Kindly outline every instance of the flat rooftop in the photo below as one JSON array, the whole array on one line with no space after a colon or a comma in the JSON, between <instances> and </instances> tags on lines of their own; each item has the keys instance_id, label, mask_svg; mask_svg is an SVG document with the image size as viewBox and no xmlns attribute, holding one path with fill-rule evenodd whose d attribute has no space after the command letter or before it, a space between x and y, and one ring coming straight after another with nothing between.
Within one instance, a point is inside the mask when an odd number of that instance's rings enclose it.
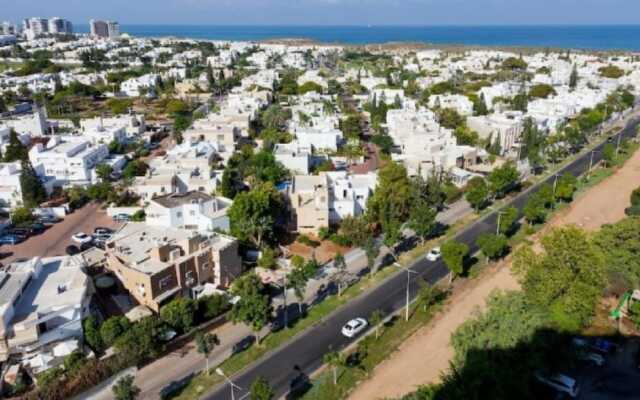
<instances>
[{"instance_id":1,"label":"flat rooftop","mask_svg":"<svg viewBox=\"0 0 640 400\"><path fill-rule=\"evenodd\" d=\"M153 201L164 207L168 208L172 208L181 206L187 204L191 204L195 202L206 202L210 201L214 199L214 197L206 193L197 191L191 191L189 192L180 194L176 193L171 194L154 198Z\"/></svg>"}]
</instances>

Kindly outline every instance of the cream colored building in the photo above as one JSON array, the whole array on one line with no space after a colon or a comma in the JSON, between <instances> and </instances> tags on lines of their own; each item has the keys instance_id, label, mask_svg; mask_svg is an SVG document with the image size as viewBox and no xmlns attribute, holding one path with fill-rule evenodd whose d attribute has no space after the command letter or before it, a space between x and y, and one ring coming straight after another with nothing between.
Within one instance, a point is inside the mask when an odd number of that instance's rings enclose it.
<instances>
[{"instance_id":1,"label":"cream colored building","mask_svg":"<svg viewBox=\"0 0 640 400\"><path fill-rule=\"evenodd\" d=\"M291 184L288 189L288 198L291 211L291 219L297 231L302 234L317 234L321 227L329 228L329 182L326 175L317 176L303 175L293 176Z\"/></svg>"}]
</instances>

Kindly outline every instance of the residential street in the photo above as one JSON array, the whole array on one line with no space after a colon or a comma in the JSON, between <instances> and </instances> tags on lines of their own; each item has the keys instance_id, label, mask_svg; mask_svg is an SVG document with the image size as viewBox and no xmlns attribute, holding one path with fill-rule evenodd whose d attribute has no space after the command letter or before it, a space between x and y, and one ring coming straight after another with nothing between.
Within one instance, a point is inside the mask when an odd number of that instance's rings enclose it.
<instances>
[{"instance_id":1,"label":"residential street","mask_svg":"<svg viewBox=\"0 0 640 400\"><path fill-rule=\"evenodd\" d=\"M319 325L299 336L288 345L269 355L231 378L239 386L247 389L257 377L262 376L269 380L279 397L294 389L297 383L307 381L309 375L322 365L322 358L329 348L339 350L344 348L354 341L339 334L341 327L352 318L369 316L374 310L380 310L387 315L402 308L405 302L406 278L404 272L398 272L383 284L362 295L350 304L338 310ZM415 297L418 289L417 280L423 278L433 284L447 275L448 271L442 261L432 263L420 258L411 268L420 274L412 277L411 296ZM495 231L496 213L492 212L457 235L456 240L466 243L473 254L477 249L475 238L482 233ZM588 170L592 153L588 152L582 155L559 171L559 174L570 173L577 176ZM230 389L227 383L215 389L204 398L212 400L228 400ZM536 185L519 194L512 202L520 211L530 196L538 190L540 185ZM639 120L635 118L618 134L628 138L635 136ZM593 154L593 162L600 161L604 142L595 147ZM554 176L550 176L540 183L553 183ZM236 391L237 395L241 396L247 392Z\"/></svg>"}]
</instances>

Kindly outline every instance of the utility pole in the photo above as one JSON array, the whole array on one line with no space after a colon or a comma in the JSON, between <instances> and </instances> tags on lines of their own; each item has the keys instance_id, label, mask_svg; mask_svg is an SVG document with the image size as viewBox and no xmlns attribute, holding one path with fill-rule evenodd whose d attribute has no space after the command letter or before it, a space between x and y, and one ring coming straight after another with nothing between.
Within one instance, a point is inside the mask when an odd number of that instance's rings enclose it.
<instances>
[{"instance_id":1,"label":"utility pole","mask_svg":"<svg viewBox=\"0 0 640 400\"><path fill-rule=\"evenodd\" d=\"M590 158L589 167L587 173L587 177L590 178L590 174L592 169L594 153L595 153L595 150L593 150L592 149Z\"/></svg>"},{"instance_id":2,"label":"utility pole","mask_svg":"<svg viewBox=\"0 0 640 400\"><path fill-rule=\"evenodd\" d=\"M554 175L553 192L554 196L555 196L557 184L558 178L558 174L556 174Z\"/></svg>"},{"instance_id":3,"label":"utility pole","mask_svg":"<svg viewBox=\"0 0 640 400\"><path fill-rule=\"evenodd\" d=\"M500 227L501 217L504 212L502 211L497 211L497 222L496 231L496 235L499 235L500 233Z\"/></svg>"},{"instance_id":4,"label":"utility pole","mask_svg":"<svg viewBox=\"0 0 640 400\"><path fill-rule=\"evenodd\" d=\"M618 155L621 141L622 133L619 133L618 135L616 147L616 156Z\"/></svg>"},{"instance_id":5,"label":"utility pole","mask_svg":"<svg viewBox=\"0 0 640 400\"><path fill-rule=\"evenodd\" d=\"M235 400L235 389L237 389L241 390L243 389L230 380L230 378L225 375L221 368L216 368L215 373L224 378L229 384L231 389L231 400Z\"/></svg>"},{"instance_id":6,"label":"utility pole","mask_svg":"<svg viewBox=\"0 0 640 400\"><path fill-rule=\"evenodd\" d=\"M410 285L410 276L412 273L417 275L418 273L408 268L406 269L407 273L407 277L406 296L405 317L405 321L409 321L409 315L410 295L409 291Z\"/></svg>"}]
</instances>

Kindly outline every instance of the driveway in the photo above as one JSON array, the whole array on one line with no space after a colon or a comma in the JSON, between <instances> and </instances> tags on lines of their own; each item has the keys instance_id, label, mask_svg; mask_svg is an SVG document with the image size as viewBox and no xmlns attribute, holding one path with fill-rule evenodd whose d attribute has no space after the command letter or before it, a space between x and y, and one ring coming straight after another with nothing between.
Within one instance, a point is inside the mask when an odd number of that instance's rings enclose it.
<instances>
[{"instance_id":1,"label":"driveway","mask_svg":"<svg viewBox=\"0 0 640 400\"><path fill-rule=\"evenodd\" d=\"M50 227L43 233L39 235L32 236L25 241L17 245L3 245L0 248L0 253L7 254L11 254L2 259L2 263L6 265L18 258L47 257L66 255L65 250L68 245L72 244L71 237L75 232L84 232L88 234L92 233L97 226L112 228L117 228L120 224L114 222L97 203L90 203L68 215L60 222Z\"/></svg>"}]
</instances>

